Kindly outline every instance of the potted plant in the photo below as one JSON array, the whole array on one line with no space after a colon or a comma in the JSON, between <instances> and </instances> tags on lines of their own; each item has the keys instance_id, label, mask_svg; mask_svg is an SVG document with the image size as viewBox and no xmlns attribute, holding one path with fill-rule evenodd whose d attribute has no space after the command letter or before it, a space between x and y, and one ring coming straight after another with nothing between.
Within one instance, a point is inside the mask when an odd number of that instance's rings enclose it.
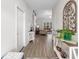
<instances>
[{"instance_id":1,"label":"potted plant","mask_svg":"<svg viewBox=\"0 0 79 59\"><path fill-rule=\"evenodd\" d=\"M65 40L72 40L72 35L76 34L71 30L67 29L61 29L63 30L57 30L57 32L61 34L60 35L59 37Z\"/></svg>"}]
</instances>

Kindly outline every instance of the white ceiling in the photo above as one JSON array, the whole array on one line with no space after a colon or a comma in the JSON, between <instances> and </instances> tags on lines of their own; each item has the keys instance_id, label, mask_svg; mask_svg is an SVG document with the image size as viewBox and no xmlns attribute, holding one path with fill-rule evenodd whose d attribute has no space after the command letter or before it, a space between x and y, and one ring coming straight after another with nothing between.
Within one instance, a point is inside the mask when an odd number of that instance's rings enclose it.
<instances>
[{"instance_id":1,"label":"white ceiling","mask_svg":"<svg viewBox=\"0 0 79 59\"><path fill-rule=\"evenodd\" d=\"M59 0L25 0L28 5L35 10L44 10L51 9L56 5Z\"/></svg>"},{"instance_id":2,"label":"white ceiling","mask_svg":"<svg viewBox=\"0 0 79 59\"><path fill-rule=\"evenodd\" d=\"M37 15L37 18L50 18L48 17L52 16L52 10L40 10Z\"/></svg>"},{"instance_id":3,"label":"white ceiling","mask_svg":"<svg viewBox=\"0 0 79 59\"><path fill-rule=\"evenodd\" d=\"M36 14L37 14L37 18L51 18L52 14L52 9L57 5L60 0L25 0L28 5L34 10L35 10Z\"/></svg>"}]
</instances>

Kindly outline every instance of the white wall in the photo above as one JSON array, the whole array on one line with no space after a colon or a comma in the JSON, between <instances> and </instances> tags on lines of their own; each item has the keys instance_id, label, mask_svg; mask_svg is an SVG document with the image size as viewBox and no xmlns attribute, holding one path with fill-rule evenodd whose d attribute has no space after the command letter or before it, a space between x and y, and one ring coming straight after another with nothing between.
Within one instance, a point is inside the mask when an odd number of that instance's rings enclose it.
<instances>
[{"instance_id":1,"label":"white wall","mask_svg":"<svg viewBox=\"0 0 79 59\"><path fill-rule=\"evenodd\" d=\"M9 51L13 50L17 48L17 12L16 5L18 5L25 13L26 27L26 41L25 41L27 45L27 40L28 36L27 35L30 28L31 23L32 21L32 17L31 16L32 12L28 5L26 5L24 0L17 0L19 1L15 0L2 0L1 3L1 20L2 18L1 24L1 28L2 26L1 31L1 36L2 34L1 43L1 56L2 56L8 52Z\"/></svg>"},{"instance_id":2,"label":"white wall","mask_svg":"<svg viewBox=\"0 0 79 59\"><path fill-rule=\"evenodd\" d=\"M50 22L48 23L52 22L52 11L51 9L49 10L39 10L37 14L36 24L39 25L40 29L42 30L44 27L44 23ZM51 18L49 17L50 15L51 17Z\"/></svg>"},{"instance_id":3,"label":"white wall","mask_svg":"<svg viewBox=\"0 0 79 59\"><path fill-rule=\"evenodd\" d=\"M37 26L38 24L41 30L44 29L44 23L50 22L48 23L52 22L52 19L47 18L43 18L41 17L37 19Z\"/></svg>"},{"instance_id":4,"label":"white wall","mask_svg":"<svg viewBox=\"0 0 79 59\"><path fill-rule=\"evenodd\" d=\"M11 49L16 49L17 46L15 45L17 44L16 39L16 21L15 14L16 16L15 9L15 4L16 4L15 0L2 0L1 3L1 21L2 19L1 24L1 28L2 26L1 31L1 36L2 34L1 43L1 56L2 56L8 51L13 50Z\"/></svg>"},{"instance_id":5,"label":"white wall","mask_svg":"<svg viewBox=\"0 0 79 59\"><path fill-rule=\"evenodd\" d=\"M53 10L52 8L52 12L53 24L53 29L56 30L64 28L63 27L63 9L66 4L68 1L69 0L60 0L56 5L54 8Z\"/></svg>"}]
</instances>

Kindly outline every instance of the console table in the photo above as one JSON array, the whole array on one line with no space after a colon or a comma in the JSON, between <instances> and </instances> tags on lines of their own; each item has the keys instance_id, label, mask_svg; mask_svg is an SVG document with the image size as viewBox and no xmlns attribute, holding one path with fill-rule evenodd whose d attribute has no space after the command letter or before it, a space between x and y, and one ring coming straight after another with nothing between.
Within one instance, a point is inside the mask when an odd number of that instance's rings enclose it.
<instances>
[{"instance_id":1,"label":"console table","mask_svg":"<svg viewBox=\"0 0 79 59\"><path fill-rule=\"evenodd\" d=\"M60 51L57 50L56 46L57 46L61 47L66 54L67 54L67 58L66 59L69 59L69 52L71 51L69 51L71 47L77 47L77 43L72 41L66 41L62 39L55 38L54 41L54 50L59 59L63 59L65 58L62 58L61 53L60 55Z\"/></svg>"},{"instance_id":2,"label":"console table","mask_svg":"<svg viewBox=\"0 0 79 59\"><path fill-rule=\"evenodd\" d=\"M30 41L35 39L35 32L34 31L30 31L29 34L29 39Z\"/></svg>"}]
</instances>

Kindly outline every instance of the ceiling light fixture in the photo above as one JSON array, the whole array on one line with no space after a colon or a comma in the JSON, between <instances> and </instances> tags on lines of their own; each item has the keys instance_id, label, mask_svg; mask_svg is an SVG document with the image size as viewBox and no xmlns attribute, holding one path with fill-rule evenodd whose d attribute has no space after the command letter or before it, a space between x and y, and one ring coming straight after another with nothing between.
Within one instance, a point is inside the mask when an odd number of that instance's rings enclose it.
<instances>
[{"instance_id":1,"label":"ceiling light fixture","mask_svg":"<svg viewBox=\"0 0 79 59\"><path fill-rule=\"evenodd\" d=\"M52 17L53 16L49 16L50 20Z\"/></svg>"}]
</instances>

